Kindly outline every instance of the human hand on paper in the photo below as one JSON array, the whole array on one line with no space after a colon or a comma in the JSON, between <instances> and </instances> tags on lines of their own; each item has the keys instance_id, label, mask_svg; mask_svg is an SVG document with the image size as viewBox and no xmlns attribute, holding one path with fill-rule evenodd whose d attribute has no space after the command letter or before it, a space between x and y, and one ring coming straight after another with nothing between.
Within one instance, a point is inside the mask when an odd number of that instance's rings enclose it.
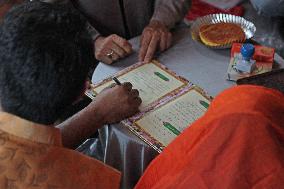
<instances>
[{"instance_id":1,"label":"human hand on paper","mask_svg":"<svg viewBox=\"0 0 284 189\"><path fill-rule=\"evenodd\" d=\"M145 28L141 36L139 57L139 61L141 61L150 62L152 59L156 51L159 50L162 52L169 48L171 46L172 42L172 35L168 28L165 25L158 21L151 21L149 25Z\"/></svg>"},{"instance_id":2,"label":"human hand on paper","mask_svg":"<svg viewBox=\"0 0 284 189\"><path fill-rule=\"evenodd\" d=\"M130 43L125 39L120 37L117 35L114 34L107 37L98 37L95 42L94 44L95 46L95 55L96 59L103 62L107 64L111 64L115 61L117 60L125 57L132 53L132 47Z\"/></svg>"},{"instance_id":3,"label":"human hand on paper","mask_svg":"<svg viewBox=\"0 0 284 189\"><path fill-rule=\"evenodd\" d=\"M107 88L100 93L96 98L94 102L92 102L97 109L96 110L102 118L103 120L102 122L105 124L115 123L133 115L139 111L139 107L142 102L141 98L139 97L139 93L137 89L132 89L132 84L128 82L126 83L121 84L123 85L116 85L110 88Z\"/></svg>"}]
</instances>

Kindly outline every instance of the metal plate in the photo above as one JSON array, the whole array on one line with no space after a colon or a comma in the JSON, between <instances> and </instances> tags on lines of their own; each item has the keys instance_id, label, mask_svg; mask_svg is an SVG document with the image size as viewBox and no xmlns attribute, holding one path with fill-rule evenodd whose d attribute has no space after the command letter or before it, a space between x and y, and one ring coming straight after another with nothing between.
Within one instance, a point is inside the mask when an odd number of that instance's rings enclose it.
<instances>
[{"instance_id":1,"label":"metal plate","mask_svg":"<svg viewBox=\"0 0 284 189\"><path fill-rule=\"evenodd\" d=\"M253 37L256 31L256 27L253 23L246 20L242 17L229 14L213 14L202 17L201 17L195 20L191 27L191 31L192 37L194 40L199 42L208 47L216 49L223 49L232 47L232 43L230 43L225 45L215 46L209 46L204 44L201 40L199 36L199 30L201 26L209 24L220 23L233 23L239 25L243 30L246 36L246 39L249 39ZM243 41L237 41L240 42L245 42Z\"/></svg>"}]
</instances>

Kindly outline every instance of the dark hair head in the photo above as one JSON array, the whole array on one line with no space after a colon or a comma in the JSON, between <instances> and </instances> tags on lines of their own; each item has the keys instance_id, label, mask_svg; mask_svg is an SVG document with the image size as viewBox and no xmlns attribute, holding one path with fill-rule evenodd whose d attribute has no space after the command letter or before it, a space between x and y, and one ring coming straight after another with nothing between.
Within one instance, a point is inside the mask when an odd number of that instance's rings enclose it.
<instances>
[{"instance_id":1,"label":"dark hair head","mask_svg":"<svg viewBox=\"0 0 284 189\"><path fill-rule=\"evenodd\" d=\"M12 9L6 16L3 21L0 32L0 100L3 110L34 122L45 124L52 124L56 121L67 106L71 105L82 92L87 76L90 64L94 61L93 49L91 39L86 30L86 23L85 19L81 17L79 13L71 7L64 5L39 2L27 2Z\"/></svg>"}]
</instances>

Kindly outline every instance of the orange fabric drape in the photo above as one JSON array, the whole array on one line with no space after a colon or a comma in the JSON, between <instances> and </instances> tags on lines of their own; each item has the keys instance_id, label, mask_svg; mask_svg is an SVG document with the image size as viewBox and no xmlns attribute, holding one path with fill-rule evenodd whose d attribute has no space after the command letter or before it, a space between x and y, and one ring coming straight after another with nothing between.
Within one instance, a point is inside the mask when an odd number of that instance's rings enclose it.
<instances>
[{"instance_id":1,"label":"orange fabric drape","mask_svg":"<svg viewBox=\"0 0 284 189\"><path fill-rule=\"evenodd\" d=\"M195 189L216 188L220 189L225 188L235 189L258 188L284 188L284 110L284 95L277 91L257 86L238 86L227 90L222 93L211 103L210 107L205 115L188 128L167 147L149 166L139 181L135 188L138 189L182 188Z\"/></svg>"},{"instance_id":2,"label":"orange fabric drape","mask_svg":"<svg viewBox=\"0 0 284 189\"><path fill-rule=\"evenodd\" d=\"M121 173L97 160L79 153L73 150L67 149L62 146L61 134L59 129L50 126L38 124L4 112L0 112L0 188L3 189L118 189L120 185L120 181Z\"/></svg>"}]
</instances>

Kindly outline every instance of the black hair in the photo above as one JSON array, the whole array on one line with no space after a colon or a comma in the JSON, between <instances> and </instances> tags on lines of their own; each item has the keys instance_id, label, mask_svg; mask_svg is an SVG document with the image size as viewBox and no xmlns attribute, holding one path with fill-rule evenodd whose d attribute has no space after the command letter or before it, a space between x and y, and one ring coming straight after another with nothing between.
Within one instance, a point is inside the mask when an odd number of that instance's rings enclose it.
<instances>
[{"instance_id":1,"label":"black hair","mask_svg":"<svg viewBox=\"0 0 284 189\"><path fill-rule=\"evenodd\" d=\"M0 31L0 100L2 108L5 111L34 122L44 124L53 124L59 117L66 107L72 104L79 96L83 91L89 67L94 61L93 47L91 39L86 30L86 20L73 7L65 5L45 3L36 1L38 2L27 2L15 7L8 12L3 21Z\"/></svg>"},{"instance_id":2,"label":"black hair","mask_svg":"<svg viewBox=\"0 0 284 189\"><path fill-rule=\"evenodd\" d=\"M284 16L282 16L281 18L280 16L280 20L279 18L280 22L279 25L280 35L282 38L283 41L284 39Z\"/></svg>"}]
</instances>

